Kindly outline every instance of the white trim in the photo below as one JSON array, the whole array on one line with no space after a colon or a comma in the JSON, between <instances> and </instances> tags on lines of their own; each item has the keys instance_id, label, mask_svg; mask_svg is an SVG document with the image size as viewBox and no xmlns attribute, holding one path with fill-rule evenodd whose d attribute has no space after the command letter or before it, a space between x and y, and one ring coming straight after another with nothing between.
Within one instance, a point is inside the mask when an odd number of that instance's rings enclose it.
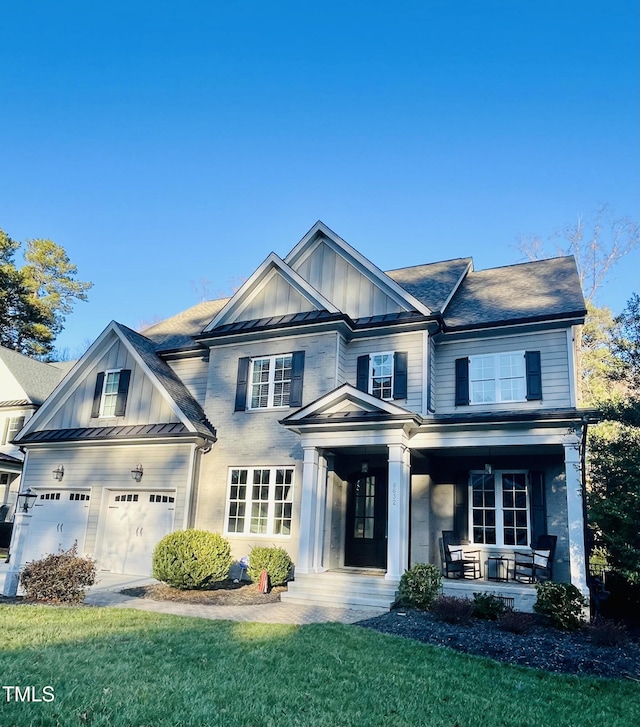
<instances>
[{"instance_id":1,"label":"white trim","mask_svg":"<svg viewBox=\"0 0 640 727\"><path fill-rule=\"evenodd\" d=\"M287 541L291 540L295 519L294 508L296 469L295 465L246 465L228 466L225 497L225 516L223 534L228 538L271 539ZM234 470L247 470L247 482L235 486L246 486L246 495L244 500L237 499L233 502L244 502L246 507L244 518L244 531L229 531L229 523L231 500L230 496L232 484L231 477ZM291 503L290 527L290 534L274 533L275 511L276 502ZM253 500L251 490L254 485L251 473L256 470L270 470L267 500ZM254 502L267 503L266 533L254 533L250 531L252 515L251 508ZM275 489L278 485L276 481L276 470L291 470L290 499L283 501L275 501Z\"/></svg>"},{"instance_id":2,"label":"white trim","mask_svg":"<svg viewBox=\"0 0 640 727\"><path fill-rule=\"evenodd\" d=\"M393 401L394 399L393 395L395 380L395 351L384 351L380 352L374 352L369 354L368 390L368 393L378 399L385 401ZM373 394L373 363L372 359L376 356L391 356L391 394L387 397L378 397ZM377 376L378 379L387 377Z\"/></svg>"},{"instance_id":3,"label":"white trim","mask_svg":"<svg viewBox=\"0 0 640 727\"><path fill-rule=\"evenodd\" d=\"M293 352L285 352L287 353L258 356L250 357L249 369L247 381L247 399L245 403L247 411L285 410L290 408L289 401L284 404L274 404L275 388L276 384L275 375L276 368L275 363L277 359L291 357L291 374L288 380L289 384L289 399L290 399L293 371ZM256 361L264 361L269 360L268 377L267 382L253 382L254 365ZM267 402L266 406L252 406L253 392L254 386L266 383L267 389ZM284 382L288 381L283 379Z\"/></svg>"},{"instance_id":4,"label":"white trim","mask_svg":"<svg viewBox=\"0 0 640 727\"><path fill-rule=\"evenodd\" d=\"M469 364L469 406L485 406L489 404L512 403L521 403L527 401L527 376L525 352L522 350L514 351L503 351L492 353L480 354L476 354L468 356ZM472 386L474 382L487 382L491 380L482 378L472 379L472 367L474 360L477 362L481 359L492 359L493 365L493 384L494 398L489 401L473 401L473 397ZM500 356L520 356L522 360L522 376L500 377ZM504 380L522 380L523 384L523 398L508 398L502 399L501 394L500 383Z\"/></svg>"},{"instance_id":5,"label":"white trim","mask_svg":"<svg viewBox=\"0 0 640 727\"><path fill-rule=\"evenodd\" d=\"M531 541L532 532L531 527L531 498L529 474L529 469L508 469L496 470L492 473L493 479L495 503L494 508L474 508L472 498L472 474L489 474L484 470L470 470L468 481L468 528L469 542L473 545L480 546L489 550L496 549L509 549L528 548ZM525 480L527 529L527 541L524 545L504 543L504 511L502 494L503 490L503 476L513 474L525 474ZM476 542L473 536L473 509L493 510L495 514L496 543ZM509 510L516 508L505 508Z\"/></svg>"},{"instance_id":6,"label":"white trim","mask_svg":"<svg viewBox=\"0 0 640 727\"><path fill-rule=\"evenodd\" d=\"M319 220L314 225L291 251L284 257L284 262L292 267L301 263L311 254L317 245L322 241L343 257L380 288L401 307L406 307L410 310L416 310L428 316L432 314L431 310L423 303L408 292L338 235Z\"/></svg>"},{"instance_id":7,"label":"white trim","mask_svg":"<svg viewBox=\"0 0 640 727\"><path fill-rule=\"evenodd\" d=\"M422 355L422 385L421 408L421 412L423 416L427 416L429 413L429 391L430 354L430 348L429 333L425 330L422 334L422 346L423 350Z\"/></svg>"},{"instance_id":8,"label":"white trim","mask_svg":"<svg viewBox=\"0 0 640 727\"><path fill-rule=\"evenodd\" d=\"M107 369L103 371L104 377L102 384L102 388L100 397L99 414L96 418L103 419L117 419L117 414L106 415L104 412L107 380L109 374L120 373L125 369L122 368ZM115 401L114 412L117 407L118 395L118 391L120 383L120 377L118 377L117 386L115 393ZM128 391L127 393L127 400L128 398Z\"/></svg>"},{"instance_id":9,"label":"white trim","mask_svg":"<svg viewBox=\"0 0 640 727\"><path fill-rule=\"evenodd\" d=\"M465 269L458 280L454 285L445 301L441 307L440 312L444 313L446 309L462 282L470 272L473 272L473 259L471 258Z\"/></svg>"},{"instance_id":10,"label":"white trim","mask_svg":"<svg viewBox=\"0 0 640 727\"><path fill-rule=\"evenodd\" d=\"M218 326L235 320L234 316L239 310L243 303L248 304L270 280L276 269L292 287L319 310L325 309L332 313L339 313L338 309L276 254L272 252L229 300L205 328L203 333L210 332Z\"/></svg>"},{"instance_id":11,"label":"white trim","mask_svg":"<svg viewBox=\"0 0 640 727\"><path fill-rule=\"evenodd\" d=\"M573 326L567 329L566 333L569 386L570 403L577 408L578 404L577 385L576 381L577 375L576 350L576 342L577 327Z\"/></svg>"}]
</instances>

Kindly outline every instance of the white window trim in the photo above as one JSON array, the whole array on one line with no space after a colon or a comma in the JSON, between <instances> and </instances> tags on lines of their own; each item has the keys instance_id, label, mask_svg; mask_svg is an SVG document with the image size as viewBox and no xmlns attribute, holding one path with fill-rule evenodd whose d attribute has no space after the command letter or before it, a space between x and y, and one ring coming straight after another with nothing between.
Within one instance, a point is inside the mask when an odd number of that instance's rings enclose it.
<instances>
[{"instance_id":1,"label":"white window trim","mask_svg":"<svg viewBox=\"0 0 640 727\"><path fill-rule=\"evenodd\" d=\"M7 421L5 438L2 444L3 446L10 444L11 440L23 429L27 421L25 415L21 415L15 416L11 416L7 417ZM20 427L16 429L12 427L12 423L20 421L18 420L23 419L22 423Z\"/></svg>"},{"instance_id":2,"label":"white window trim","mask_svg":"<svg viewBox=\"0 0 640 727\"><path fill-rule=\"evenodd\" d=\"M104 371L104 379L102 383L101 402L100 400L99 418L106 418L104 419L116 418L116 414L105 414L104 409L106 402L106 388L108 379L108 375L114 373L119 373L124 369L119 368L117 369L110 369ZM117 398L118 394L116 389L116 406L117 404ZM118 388L119 386L119 378L118 380Z\"/></svg>"},{"instance_id":3,"label":"white window trim","mask_svg":"<svg viewBox=\"0 0 640 727\"><path fill-rule=\"evenodd\" d=\"M251 357L248 375L247 388L247 410L254 411L279 410L286 410L290 408L289 403L275 406L273 403L275 392L275 360L279 358L291 357L293 366L293 352L288 352L279 354ZM255 407L251 406L253 389L254 384L253 379L254 361L268 360L270 361L269 370L269 378L267 384L267 406L263 407ZM292 377L289 381L290 387L289 394L291 394Z\"/></svg>"},{"instance_id":4,"label":"white window trim","mask_svg":"<svg viewBox=\"0 0 640 727\"><path fill-rule=\"evenodd\" d=\"M391 356L391 395L388 397L380 397L381 400L386 401L392 401L393 397L395 373L395 351L382 351L380 352L376 352L369 354L369 363L368 386L368 393L373 396L376 396L373 392L373 358L376 356Z\"/></svg>"},{"instance_id":5,"label":"white window trim","mask_svg":"<svg viewBox=\"0 0 640 727\"><path fill-rule=\"evenodd\" d=\"M261 466L256 465L254 466L233 466L228 468L224 529L223 534L227 537L236 538L291 540L294 520L293 506L295 499L295 467L291 465ZM251 497L251 490L253 486L253 474L254 470L270 470L269 491L267 517L267 533L254 533L250 532L251 520L250 506L254 501ZM284 502L290 502L292 506L291 521L291 530L289 534L274 534L275 510L275 503L276 471L280 469L292 471L292 478L290 499ZM233 470L247 470L247 496L244 501L246 505L245 514L245 529L241 532L229 530L229 523L231 500L231 479Z\"/></svg>"},{"instance_id":6,"label":"white window trim","mask_svg":"<svg viewBox=\"0 0 640 727\"><path fill-rule=\"evenodd\" d=\"M531 521L531 498L529 470L523 469L506 469L493 471L494 482L496 523L496 544L489 544L475 541L473 529L472 474L487 474L486 470L473 470L469 471L468 494L468 531L470 544L487 549L502 549L515 550L528 548L532 538ZM504 543L504 521L502 499L502 476L511 474L522 474L526 475L527 521L527 527L528 541L526 545L513 545Z\"/></svg>"},{"instance_id":7,"label":"white window trim","mask_svg":"<svg viewBox=\"0 0 640 727\"><path fill-rule=\"evenodd\" d=\"M526 402L527 388L527 379L525 355L525 350L519 351L502 351L491 354L478 354L469 356L469 405L474 406L486 406L491 404L504 403L515 403ZM518 356L522 356L523 376L518 378L522 378L524 385L524 393L522 398L512 399L502 399L501 392L500 381L502 380L499 374L499 357L503 355ZM472 361L485 358L492 358L494 374L493 382L494 386L494 397L493 401L487 402L486 401L478 402L473 402L473 383L483 379L472 379Z\"/></svg>"}]
</instances>

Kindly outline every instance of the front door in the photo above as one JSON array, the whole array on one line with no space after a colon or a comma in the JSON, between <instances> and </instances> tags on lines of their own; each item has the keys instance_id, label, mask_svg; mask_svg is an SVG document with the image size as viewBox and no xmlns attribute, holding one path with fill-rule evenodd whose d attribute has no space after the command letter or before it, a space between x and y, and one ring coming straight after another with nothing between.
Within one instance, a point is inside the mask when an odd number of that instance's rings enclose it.
<instances>
[{"instance_id":1,"label":"front door","mask_svg":"<svg viewBox=\"0 0 640 727\"><path fill-rule=\"evenodd\" d=\"M345 566L386 568L387 481L387 473L384 469L367 473L359 473L348 483L345 549Z\"/></svg>"}]
</instances>

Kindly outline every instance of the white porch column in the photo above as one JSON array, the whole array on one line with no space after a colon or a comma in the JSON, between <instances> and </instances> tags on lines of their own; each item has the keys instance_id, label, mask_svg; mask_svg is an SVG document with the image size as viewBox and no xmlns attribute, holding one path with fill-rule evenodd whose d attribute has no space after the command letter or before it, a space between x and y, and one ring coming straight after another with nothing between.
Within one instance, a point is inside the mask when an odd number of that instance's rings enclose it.
<instances>
[{"instance_id":1,"label":"white porch column","mask_svg":"<svg viewBox=\"0 0 640 727\"><path fill-rule=\"evenodd\" d=\"M577 444L564 444L568 521L568 532L571 582L586 596L590 596L586 578L586 561L585 550L583 497L581 477L581 466L579 449Z\"/></svg>"},{"instance_id":2,"label":"white porch column","mask_svg":"<svg viewBox=\"0 0 640 727\"><path fill-rule=\"evenodd\" d=\"M387 568L385 579L398 581L408 566L409 542L409 512L410 490L410 450L403 444L388 445L389 460L388 465L388 518L387 541Z\"/></svg>"},{"instance_id":3,"label":"white porch column","mask_svg":"<svg viewBox=\"0 0 640 727\"><path fill-rule=\"evenodd\" d=\"M4 584L2 586L2 595L9 597L13 597L16 595L19 583L19 576L25 553L25 549L29 538L29 529L32 519L32 515L18 510L15 515L12 535L9 552L10 554L10 561L8 570L5 574Z\"/></svg>"},{"instance_id":4,"label":"white porch column","mask_svg":"<svg viewBox=\"0 0 640 727\"><path fill-rule=\"evenodd\" d=\"M300 532L298 552L298 561L296 565L296 572L303 574L315 572L314 565L314 557L316 550L316 532L317 526L316 515L319 504L318 499L319 453L315 447L304 447L303 470L300 517Z\"/></svg>"},{"instance_id":5,"label":"white porch column","mask_svg":"<svg viewBox=\"0 0 640 727\"><path fill-rule=\"evenodd\" d=\"M324 455L320 455L318 463L318 469L316 497L315 522L315 533L312 564L313 572L320 572L326 570L323 564L324 537L326 510L327 488L327 459Z\"/></svg>"}]
</instances>

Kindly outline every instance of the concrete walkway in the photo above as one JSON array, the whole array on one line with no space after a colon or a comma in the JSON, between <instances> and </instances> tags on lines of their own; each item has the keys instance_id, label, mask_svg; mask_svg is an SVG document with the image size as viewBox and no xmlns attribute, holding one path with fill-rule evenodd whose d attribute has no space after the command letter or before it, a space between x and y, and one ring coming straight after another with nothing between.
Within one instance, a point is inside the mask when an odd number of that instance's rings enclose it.
<instances>
[{"instance_id":1,"label":"concrete walkway","mask_svg":"<svg viewBox=\"0 0 640 727\"><path fill-rule=\"evenodd\" d=\"M278 602L261 605L218 606L183 603L172 601L157 601L123 595L120 590L158 582L152 579L135 576L104 574L98 574L97 584L87 590L85 604L95 606L109 606L216 620L227 620L249 622L288 624L303 624L337 622L352 623L386 613L386 610L373 608L364 609L334 608Z\"/></svg>"}]
</instances>

